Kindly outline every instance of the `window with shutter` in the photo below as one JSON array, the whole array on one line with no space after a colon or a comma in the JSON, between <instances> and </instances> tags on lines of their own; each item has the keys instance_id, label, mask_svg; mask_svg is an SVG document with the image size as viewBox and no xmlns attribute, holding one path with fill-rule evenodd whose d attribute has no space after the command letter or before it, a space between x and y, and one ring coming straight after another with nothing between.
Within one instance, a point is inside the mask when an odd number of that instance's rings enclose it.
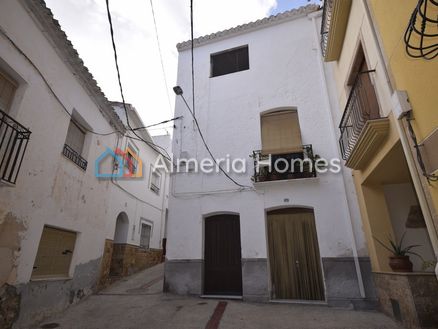
<instances>
[{"instance_id":1,"label":"window with shutter","mask_svg":"<svg viewBox=\"0 0 438 329\"><path fill-rule=\"evenodd\" d=\"M85 132L72 120L71 120L68 128L67 135L65 143L66 144L76 152L80 155L82 154L84 142L85 140Z\"/></svg>"},{"instance_id":2,"label":"window with shutter","mask_svg":"<svg viewBox=\"0 0 438 329\"><path fill-rule=\"evenodd\" d=\"M130 143L129 142L127 148L126 152L126 156L124 164L125 165L125 169L127 173L135 175L137 172L138 163L137 158L138 160L139 151L137 147Z\"/></svg>"},{"instance_id":3,"label":"window with shutter","mask_svg":"<svg viewBox=\"0 0 438 329\"><path fill-rule=\"evenodd\" d=\"M37 255L35 260L32 274L32 278L59 277L69 277L69 270L76 240L76 233L46 226L44 228L38 248Z\"/></svg>"},{"instance_id":4,"label":"window with shutter","mask_svg":"<svg viewBox=\"0 0 438 329\"><path fill-rule=\"evenodd\" d=\"M303 150L300 130L297 111L295 110L281 110L283 111L272 112L262 115L261 120L262 150L262 154L282 154L298 152L302 152Z\"/></svg>"},{"instance_id":5,"label":"window with shutter","mask_svg":"<svg viewBox=\"0 0 438 329\"><path fill-rule=\"evenodd\" d=\"M214 77L232 73L249 69L249 60L248 45L241 47L227 50L211 55L211 76Z\"/></svg>"},{"instance_id":6,"label":"window with shutter","mask_svg":"<svg viewBox=\"0 0 438 329\"><path fill-rule=\"evenodd\" d=\"M141 227L140 245L142 248L149 249L150 240L151 230L151 226L146 224L142 224Z\"/></svg>"},{"instance_id":7,"label":"window with shutter","mask_svg":"<svg viewBox=\"0 0 438 329\"><path fill-rule=\"evenodd\" d=\"M14 95L17 88L17 83L12 80L13 79L8 78L5 74L0 71L0 110L1 110L7 113L11 105Z\"/></svg>"},{"instance_id":8,"label":"window with shutter","mask_svg":"<svg viewBox=\"0 0 438 329\"><path fill-rule=\"evenodd\" d=\"M159 194L161 182L161 175L157 172L152 169L150 183L150 189L156 193Z\"/></svg>"}]
</instances>

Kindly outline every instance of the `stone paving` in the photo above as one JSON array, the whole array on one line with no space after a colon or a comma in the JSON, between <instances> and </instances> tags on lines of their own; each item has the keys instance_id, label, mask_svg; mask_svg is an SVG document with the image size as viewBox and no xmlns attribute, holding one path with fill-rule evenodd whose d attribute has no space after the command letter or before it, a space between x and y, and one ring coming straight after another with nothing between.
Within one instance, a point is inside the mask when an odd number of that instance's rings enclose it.
<instances>
[{"instance_id":1,"label":"stone paving","mask_svg":"<svg viewBox=\"0 0 438 329\"><path fill-rule=\"evenodd\" d=\"M190 297L183 297L162 293L163 277L163 264L136 274L128 278L122 279L100 293L90 297L60 314L49 319L34 328L91 329L187 329L191 328L204 329L264 329L268 328L289 329L312 329L316 328L329 329L394 329L402 327L381 313L375 312L364 312L330 308L323 306L315 306L291 304L260 304L237 301L223 301Z\"/></svg>"}]
</instances>

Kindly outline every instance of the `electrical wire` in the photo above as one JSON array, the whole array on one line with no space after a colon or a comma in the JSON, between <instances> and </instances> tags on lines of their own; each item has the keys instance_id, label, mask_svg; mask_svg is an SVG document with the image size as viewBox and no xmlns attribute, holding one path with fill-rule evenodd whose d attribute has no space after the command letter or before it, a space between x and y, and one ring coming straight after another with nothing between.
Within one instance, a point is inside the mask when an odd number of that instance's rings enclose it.
<instances>
[{"instance_id":1,"label":"electrical wire","mask_svg":"<svg viewBox=\"0 0 438 329\"><path fill-rule=\"evenodd\" d=\"M416 151L417 160L419 165L422 172L422 175L426 177L428 181L430 181L434 182L438 181L438 176L437 176L433 174L428 174L422 157L420 149L421 145L418 144L416 136L412 126L411 121L413 120L412 116L412 112L409 112L409 113L407 117L408 130L411 138L414 144L414 147Z\"/></svg>"},{"instance_id":2,"label":"electrical wire","mask_svg":"<svg viewBox=\"0 0 438 329\"><path fill-rule=\"evenodd\" d=\"M168 101L170 111L172 112L172 107L169 93L169 89L166 76L164 64L161 47L160 43L159 38L158 30L156 21L154 8L153 4L153 0L150 0L150 4L153 20L155 30L157 45L159 53L161 65L163 76L163 80L165 85L166 93Z\"/></svg>"},{"instance_id":3,"label":"electrical wire","mask_svg":"<svg viewBox=\"0 0 438 329\"><path fill-rule=\"evenodd\" d=\"M253 189L253 187L245 185L239 183L235 180L222 168L213 155L205 139L201 130L198 122L186 100L182 93L180 95L184 102L188 110L192 116L196 126L198 132L205 147L211 158L216 165L219 170L231 181L236 185L242 188L243 189Z\"/></svg>"},{"instance_id":4,"label":"electrical wire","mask_svg":"<svg viewBox=\"0 0 438 329\"><path fill-rule=\"evenodd\" d=\"M109 4L109 0L106 0L106 4L108 23L109 23L110 33L112 45L115 64L116 69L119 88L123 106L126 118L126 122L129 129L137 138L153 148L159 153L171 162L171 158L163 147L150 142L144 139L131 127L129 119L128 112L125 100L122 83L121 78L120 70L118 61L118 57L117 48L115 43L114 32L111 14ZM167 154L164 154L156 149L157 148L162 150Z\"/></svg>"},{"instance_id":5,"label":"electrical wire","mask_svg":"<svg viewBox=\"0 0 438 329\"><path fill-rule=\"evenodd\" d=\"M86 132L95 135L102 136L106 136L114 134L119 134L130 139L143 141L145 140L132 137L119 130L111 131L113 132L104 133L96 132L89 129L80 124L75 120L70 112L58 96L42 72L23 50L16 44L2 28L0 28L0 34L4 36L17 51L21 55L22 55L38 74L46 86L49 91L61 107L63 110L74 123L76 125L81 129ZM170 159L170 156L165 149L159 146L149 142L149 147L154 147L150 144L156 145L154 146L160 148L167 154L165 156L160 152L154 148L156 151L164 156L168 159ZM154 126L162 123L150 125L150 126ZM179 119L178 117L173 119Z\"/></svg>"},{"instance_id":6,"label":"electrical wire","mask_svg":"<svg viewBox=\"0 0 438 329\"><path fill-rule=\"evenodd\" d=\"M190 17L191 37L191 72L192 92L192 100L193 116L196 116L195 99L195 83L194 62L194 31L193 4L193 0L190 0Z\"/></svg>"},{"instance_id":7,"label":"electrical wire","mask_svg":"<svg viewBox=\"0 0 438 329\"><path fill-rule=\"evenodd\" d=\"M182 118L182 116L179 116L177 117L163 121L162 121L158 123L152 124L147 126L139 127L132 129L135 130L146 129L152 127L166 123L177 120Z\"/></svg>"},{"instance_id":8,"label":"electrical wire","mask_svg":"<svg viewBox=\"0 0 438 329\"><path fill-rule=\"evenodd\" d=\"M195 114L195 84L194 77L195 79L194 70L194 30L193 25L194 27L193 8L193 0L190 0L190 18L191 40L191 67L192 97L192 101L193 111L189 106L181 90L181 93L177 93L183 100L195 123L198 132L205 147L211 158L216 165L219 170L231 181L242 189L253 189L253 187L245 185L239 183L230 176L220 165L212 153L205 139L201 130Z\"/></svg>"}]
</instances>

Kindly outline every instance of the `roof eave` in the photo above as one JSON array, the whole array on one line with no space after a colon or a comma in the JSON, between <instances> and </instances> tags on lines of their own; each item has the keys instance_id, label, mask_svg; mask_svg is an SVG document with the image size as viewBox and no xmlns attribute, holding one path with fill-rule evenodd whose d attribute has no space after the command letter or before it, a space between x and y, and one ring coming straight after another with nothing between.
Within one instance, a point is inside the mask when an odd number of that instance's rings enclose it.
<instances>
[{"instance_id":1,"label":"roof eave","mask_svg":"<svg viewBox=\"0 0 438 329\"><path fill-rule=\"evenodd\" d=\"M306 16L311 13L322 9L318 4L310 4L305 6L304 6L281 13L267 17L245 24L221 31L196 38L194 40L193 46L197 47L228 38L267 27L279 24ZM179 52L191 49L191 39L177 44L177 49Z\"/></svg>"},{"instance_id":2,"label":"roof eave","mask_svg":"<svg viewBox=\"0 0 438 329\"><path fill-rule=\"evenodd\" d=\"M74 47L61 27L59 23L54 17L52 13L43 0L19 0L52 45L54 49L67 65L70 70L75 76L97 106L102 114L109 123L112 126L118 131L124 133L126 130L123 124L115 112L110 103L92 75L87 68Z\"/></svg>"}]
</instances>

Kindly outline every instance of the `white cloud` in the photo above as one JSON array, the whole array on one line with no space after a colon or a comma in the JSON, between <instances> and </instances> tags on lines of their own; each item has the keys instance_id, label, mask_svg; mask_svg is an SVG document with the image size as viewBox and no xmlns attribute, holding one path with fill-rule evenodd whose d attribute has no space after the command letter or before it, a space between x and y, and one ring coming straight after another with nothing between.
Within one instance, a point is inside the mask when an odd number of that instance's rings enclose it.
<instances>
[{"instance_id":1,"label":"white cloud","mask_svg":"<svg viewBox=\"0 0 438 329\"><path fill-rule=\"evenodd\" d=\"M173 106L174 98L172 88L176 80L177 58L176 43L190 39L190 6L188 0L153 0L169 91L170 105L164 85L163 75L158 50L149 0L112 0L110 2L119 56L119 62L126 101L133 104L139 112L145 124L151 124L170 118L173 114ZM121 100L116 75L104 0L46 0L47 6L51 9L100 86L110 100ZM264 17L276 4L276 0L203 0L194 2L194 21L195 37L215 32Z\"/></svg>"}]
</instances>

